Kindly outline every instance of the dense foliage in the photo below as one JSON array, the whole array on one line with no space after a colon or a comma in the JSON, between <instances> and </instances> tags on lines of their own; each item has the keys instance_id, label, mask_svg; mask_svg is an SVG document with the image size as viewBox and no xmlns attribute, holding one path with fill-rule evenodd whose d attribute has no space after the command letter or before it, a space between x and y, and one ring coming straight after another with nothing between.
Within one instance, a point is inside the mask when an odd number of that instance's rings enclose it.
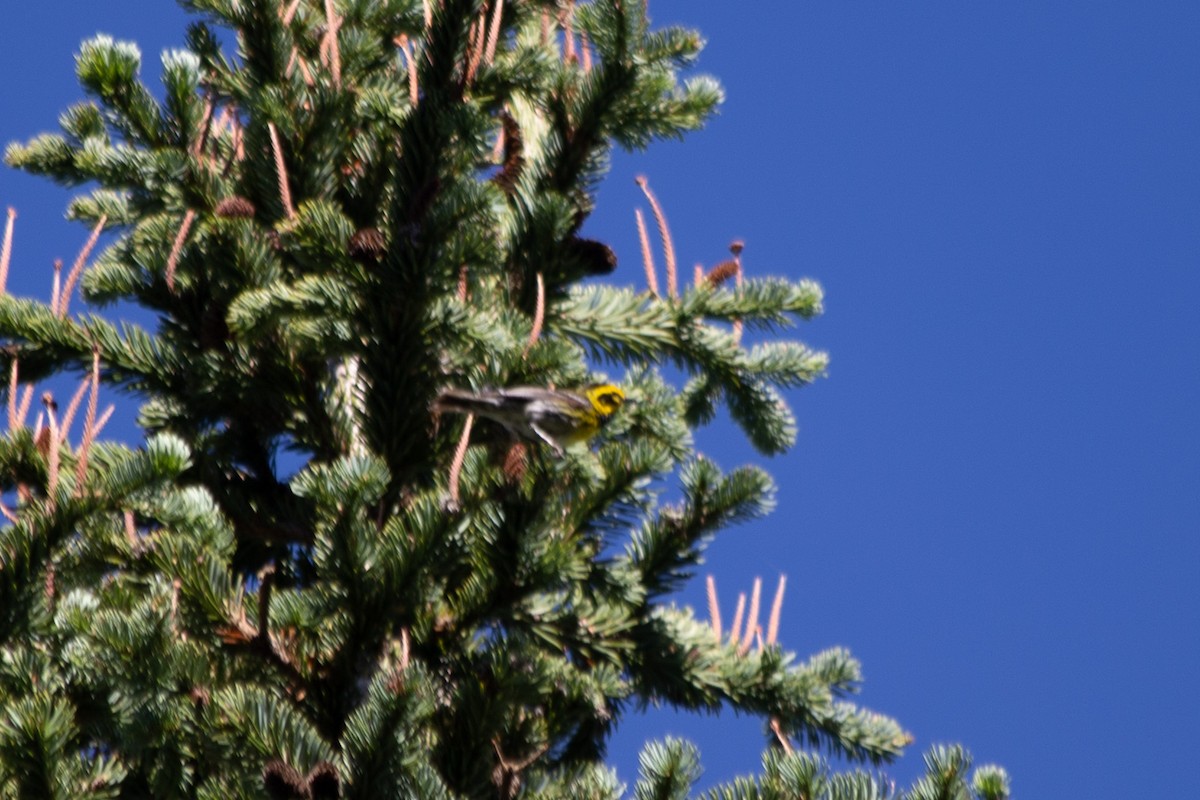
<instances>
[{"instance_id":1,"label":"dense foliage","mask_svg":"<svg viewBox=\"0 0 1200 800\"><path fill-rule=\"evenodd\" d=\"M61 132L8 148L9 165L84 189L68 211L105 238L93 262L69 272L50 303L0 297L0 366L8 377L9 433L0 443L6 524L0 531L0 795L28 797L620 797L624 787L603 760L607 738L624 711L649 703L754 713L770 724L761 775L713 790L712 797L888 797L890 784L870 767L895 758L910 740L896 722L853 704L859 664L841 649L798 660L756 629L728 635L668 602L721 528L768 511L774 486L755 466L724 473L694 450L690 432L723 405L759 451L777 454L792 445L794 424L779 389L807 383L825 370L825 356L775 334L820 312L821 292L814 282L743 278L737 258L685 285L645 292L607 282L616 255L580 234L612 146L636 148L698 128L721 99L712 79L677 77L700 52L701 38L687 29L650 30L643 3L449 0L193 0L187 50L163 56L163 97L140 83L137 47L100 36L84 44L76 69L89 98L61 115ZM595 442L560 455L480 422L464 439L462 418L434 415L431 405L445 387L576 386L604 378L633 398ZM986 767L968 777L969 758L952 747L933 751L911 798L1006 797L1004 772ZM673 740L646 746L635 797L685 797L699 772L691 745ZM145 445L135 448L98 440L102 385L139 401ZM63 371L84 376L71 405L44 404L39 425L27 425L32 383ZM69 311L75 283L90 304L136 303L158 319L153 329ZM682 499L660 503L664 485Z\"/></svg>"}]
</instances>

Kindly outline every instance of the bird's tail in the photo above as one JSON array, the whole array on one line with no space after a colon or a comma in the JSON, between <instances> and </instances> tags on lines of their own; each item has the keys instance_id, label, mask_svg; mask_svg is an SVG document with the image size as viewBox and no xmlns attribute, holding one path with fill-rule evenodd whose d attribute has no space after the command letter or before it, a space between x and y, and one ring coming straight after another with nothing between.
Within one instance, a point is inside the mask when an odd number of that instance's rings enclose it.
<instances>
[{"instance_id":1,"label":"bird's tail","mask_svg":"<svg viewBox=\"0 0 1200 800\"><path fill-rule=\"evenodd\" d=\"M440 413L486 414L490 411L494 411L498 404L498 398L474 393L467 390L448 390L441 393L433 404L433 411Z\"/></svg>"}]
</instances>

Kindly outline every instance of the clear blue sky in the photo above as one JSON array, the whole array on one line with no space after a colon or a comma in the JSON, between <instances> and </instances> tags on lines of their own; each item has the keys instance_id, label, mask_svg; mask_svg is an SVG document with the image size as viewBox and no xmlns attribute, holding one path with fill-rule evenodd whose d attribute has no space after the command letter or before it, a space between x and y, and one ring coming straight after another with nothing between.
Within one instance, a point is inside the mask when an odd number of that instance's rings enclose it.
<instances>
[{"instance_id":1,"label":"clear blue sky","mask_svg":"<svg viewBox=\"0 0 1200 800\"><path fill-rule=\"evenodd\" d=\"M618 161L587 231L614 243L623 262L616 278L641 285L632 209L645 204L631 178L644 172L666 208L683 265L721 260L730 239L743 238L748 272L816 277L827 290L826 316L800 330L801 338L833 355L828 379L792 395L802 431L795 451L767 463L782 487L776 515L724 534L710 552L729 619L735 594L758 576L789 576L780 641L803 655L838 643L865 662L864 704L897 717L918 739L909 756L891 771L905 784L919 771L919 753L932 742L963 741L981 761L1004 763L1020 797L1161 797L1193 795L1200 712L1200 420L1200 46L1200 3L1013 0L1002 2L813 1L775 4L650 0L654 21L699 27L710 41L699 68L723 80L729 100L707 131ZM159 50L183 42L183 14L166 0L13 3L0 30L0 141L23 139L54 126L58 112L79 96L71 60L80 40L99 30L141 43L153 79ZM46 295L52 258L72 259L85 233L61 222L66 192L3 169L0 204L19 207L13 290ZM710 781L754 770L762 742L759 722L726 716L695 719L653 714L624 724L611 751L627 780L640 741L669 732L691 736L701 746ZM702 434L701 444L726 467L757 458L724 425ZM700 580L682 600L704 605Z\"/></svg>"}]
</instances>

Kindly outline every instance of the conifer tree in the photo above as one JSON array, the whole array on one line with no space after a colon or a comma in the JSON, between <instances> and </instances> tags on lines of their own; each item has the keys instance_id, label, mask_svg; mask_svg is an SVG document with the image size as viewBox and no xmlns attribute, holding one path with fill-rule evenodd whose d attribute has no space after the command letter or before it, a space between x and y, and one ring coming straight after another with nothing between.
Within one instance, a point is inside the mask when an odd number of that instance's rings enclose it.
<instances>
[{"instance_id":1,"label":"conifer tree","mask_svg":"<svg viewBox=\"0 0 1200 800\"><path fill-rule=\"evenodd\" d=\"M93 234L49 302L0 297L9 432L0 443L6 525L0 529L0 797L544 798L687 797L699 772L694 747L676 739L646 745L639 776L618 776L604 761L606 739L624 712L649 703L759 715L766 726L761 774L711 790L710 798L868 798L892 793L878 767L900 755L910 739L897 722L852 703L860 666L844 649L799 658L750 630L729 633L668 602L720 530L769 511L774 486L757 466L724 472L694 449L690 432L723 407L763 454L790 447L795 425L779 390L806 384L824 372L826 357L777 333L822 310L815 283L743 276L739 257L680 282L669 250L665 284L640 291L608 245L579 235L613 146L633 149L698 128L722 99L718 84L705 77L680 78L702 48L695 31L652 28L639 0L191 0L187 48L162 57L163 97L145 88L138 48L100 35L82 45L76 69L88 99L63 113L60 132L8 147L7 164L83 190L67 210ZM440 392L519 386L577 388L607 380L631 399L592 442L564 449L520 440L488 420L434 413ZM1007 797L1007 776L995 766L973 772L962 748L935 748L909 798ZM141 447L104 441L100 390L140 404ZM60 406L48 396L29 424L35 383L61 372L81 376L80 391ZM148 327L78 311L75 290L93 307L132 301L158 320ZM10 214L0 284L9 267Z\"/></svg>"}]
</instances>

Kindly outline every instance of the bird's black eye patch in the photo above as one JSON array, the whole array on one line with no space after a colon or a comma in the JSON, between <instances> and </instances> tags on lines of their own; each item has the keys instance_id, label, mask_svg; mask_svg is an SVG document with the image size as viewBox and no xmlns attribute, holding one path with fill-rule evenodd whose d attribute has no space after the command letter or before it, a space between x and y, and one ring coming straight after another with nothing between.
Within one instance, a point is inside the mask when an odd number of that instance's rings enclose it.
<instances>
[{"instance_id":1,"label":"bird's black eye patch","mask_svg":"<svg viewBox=\"0 0 1200 800\"><path fill-rule=\"evenodd\" d=\"M602 403L608 406L617 406L621 404L621 399L619 395L612 392L601 394L600 399Z\"/></svg>"}]
</instances>

